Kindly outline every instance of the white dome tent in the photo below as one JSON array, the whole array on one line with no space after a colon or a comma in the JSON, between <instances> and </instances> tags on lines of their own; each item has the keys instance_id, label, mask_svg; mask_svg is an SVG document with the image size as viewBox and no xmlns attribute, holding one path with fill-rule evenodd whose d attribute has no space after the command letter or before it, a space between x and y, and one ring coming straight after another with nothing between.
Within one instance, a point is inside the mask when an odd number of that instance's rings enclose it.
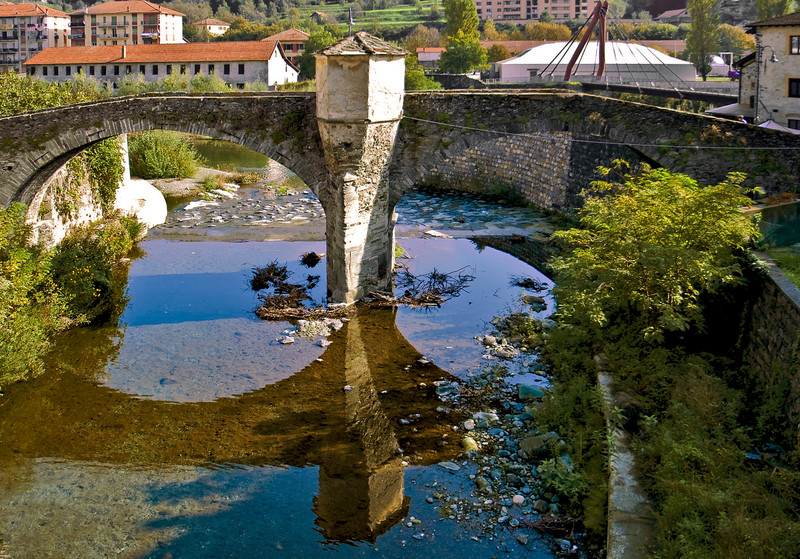
<instances>
[{"instance_id":1,"label":"white dome tent","mask_svg":"<svg viewBox=\"0 0 800 559\"><path fill-rule=\"evenodd\" d=\"M603 76L599 77L595 75L600 64L600 47L598 42L589 41L579 56L571 74L570 81L587 82L641 84L653 82L695 82L697 76L694 65L689 62L672 57L654 49L638 44L625 42L609 41L605 43L605 71ZM563 81L568 64L579 45L574 42L554 42L529 49L511 58L494 64L501 82L512 83L543 81Z\"/></svg>"}]
</instances>

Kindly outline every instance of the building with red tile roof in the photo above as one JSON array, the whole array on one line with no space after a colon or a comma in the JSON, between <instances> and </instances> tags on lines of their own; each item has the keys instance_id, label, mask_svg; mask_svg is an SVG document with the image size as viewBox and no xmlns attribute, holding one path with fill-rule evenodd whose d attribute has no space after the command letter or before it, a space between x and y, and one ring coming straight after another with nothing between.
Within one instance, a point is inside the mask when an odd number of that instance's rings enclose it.
<instances>
[{"instance_id":1,"label":"building with red tile roof","mask_svg":"<svg viewBox=\"0 0 800 559\"><path fill-rule=\"evenodd\" d=\"M222 20L211 18L207 18L193 23L191 25L204 28L209 35L216 36L222 35L230 28L230 24Z\"/></svg>"},{"instance_id":2,"label":"building with red tile roof","mask_svg":"<svg viewBox=\"0 0 800 559\"><path fill-rule=\"evenodd\" d=\"M116 84L128 74L140 75L146 82L153 82L173 74L186 75L188 79L199 74L215 74L234 87L243 88L245 84L260 81L271 86L297 81L298 70L288 61L277 41L249 41L243 42L188 43L56 48L46 49L26 62L25 67L28 74L49 82L69 80L81 72L102 82Z\"/></svg>"},{"instance_id":3,"label":"building with red tile roof","mask_svg":"<svg viewBox=\"0 0 800 559\"><path fill-rule=\"evenodd\" d=\"M291 28L263 39L264 41L277 40L281 45L287 57L295 64L303 53L305 44L309 37L309 34L295 28Z\"/></svg>"},{"instance_id":4,"label":"building with red tile roof","mask_svg":"<svg viewBox=\"0 0 800 559\"><path fill-rule=\"evenodd\" d=\"M128 44L132 45L156 43L183 43L183 14L176 11L145 0L128 0L126 1L115 1L98 4L70 13L71 39L73 46L108 46Z\"/></svg>"},{"instance_id":5,"label":"building with red tile roof","mask_svg":"<svg viewBox=\"0 0 800 559\"><path fill-rule=\"evenodd\" d=\"M21 71L26 60L46 48L56 46L64 47L69 46L69 18L66 13L51 8L29 3L16 4L2 3L0 7L0 72Z\"/></svg>"}]
</instances>

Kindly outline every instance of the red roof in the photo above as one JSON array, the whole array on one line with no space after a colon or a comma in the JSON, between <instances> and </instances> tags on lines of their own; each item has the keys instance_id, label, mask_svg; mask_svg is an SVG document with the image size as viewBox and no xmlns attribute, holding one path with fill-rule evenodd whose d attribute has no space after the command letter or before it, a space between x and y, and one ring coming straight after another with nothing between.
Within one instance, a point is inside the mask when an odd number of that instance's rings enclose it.
<instances>
[{"instance_id":1,"label":"red roof","mask_svg":"<svg viewBox=\"0 0 800 559\"><path fill-rule=\"evenodd\" d=\"M310 35L300 30L292 28L270 36L262 40L265 41L271 40L286 41L305 41L309 39Z\"/></svg>"},{"instance_id":2,"label":"red roof","mask_svg":"<svg viewBox=\"0 0 800 559\"><path fill-rule=\"evenodd\" d=\"M276 41L244 41L238 42L185 43L179 44L152 44L105 46L67 47L55 47L47 48L29 59L24 65L102 64L107 63L174 63L248 61L264 61L271 57L277 45Z\"/></svg>"},{"instance_id":3,"label":"red roof","mask_svg":"<svg viewBox=\"0 0 800 559\"><path fill-rule=\"evenodd\" d=\"M115 1L97 4L71 13L77 15L83 13L94 15L107 14L142 13L150 14L155 13L183 16L184 14L145 0L129 0L125 1Z\"/></svg>"},{"instance_id":4,"label":"red roof","mask_svg":"<svg viewBox=\"0 0 800 559\"><path fill-rule=\"evenodd\" d=\"M29 16L50 16L67 17L67 14L58 10L51 8L29 3L12 4L8 3L2 3L0 6L0 17Z\"/></svg>"},{"instance_id":5,"label":"red roof","mask_svg":"<svg viewBox=\"0 0 800 559\"><path fill-rule=\"evenodd\" d=\"M230 27L230 24L224 21L217 19L211 18L207 18L193 23L190 25L203 26L221 26Z\"/></svg>"}]
</instances>

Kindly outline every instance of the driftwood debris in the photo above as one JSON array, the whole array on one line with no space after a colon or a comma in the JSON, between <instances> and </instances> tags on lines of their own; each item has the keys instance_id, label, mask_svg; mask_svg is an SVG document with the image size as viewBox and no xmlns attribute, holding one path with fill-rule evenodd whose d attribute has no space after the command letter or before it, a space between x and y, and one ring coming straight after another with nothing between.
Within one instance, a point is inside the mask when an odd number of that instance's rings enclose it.
<instances>
[{"instance_id":1,"label":"driftwood debris","mask_svg":"<svg viewBox=\"0 0 800 559\"><path fill-rule=\"evenodd\" d=\"M281 266L275 261L263 268L256 267L252 269L253 276L249 282L254 291L271 290L265 293L259 293L258 297L261 303L255 311L257 317L266 320L307 319L336 318L346 316L358 307L392 307L402 305L417 307L438 307L448 300L463 293L475 276L465 271L466 267L445 274L435 269L428 274L418 275L411 274L406 267L401 267L395 276L396 285L404 293L398 298L393 293L378 291L370 293L355 306L333 305L326 307L305 305L311 298L308 292L318 284L320 275L308 275L304 284L293 283L289 281L291 275L286 266ZM317 257L316 264L321 256L314 253L305 253L303 259L310 255ZM313 257L309 256L309 262L314 261Z\"/></svg>"}]
</instances>

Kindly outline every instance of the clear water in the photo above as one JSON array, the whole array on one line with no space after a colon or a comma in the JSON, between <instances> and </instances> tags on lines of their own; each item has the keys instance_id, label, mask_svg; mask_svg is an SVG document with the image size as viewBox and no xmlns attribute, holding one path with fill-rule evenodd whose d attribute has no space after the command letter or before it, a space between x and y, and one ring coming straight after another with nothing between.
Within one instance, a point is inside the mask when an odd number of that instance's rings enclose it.
<instances>
[{"instance_id":1,"label":"clear water","mask_svg":"<svg viewBox=\"0 0 800 559\"><path fill-rule=\"evenodd\" d=\"M800 242L800 204L795 203L777 206L767 207L760 212L760 227L763 239L773 245L778 247L794 245Z\"/></svg>"},{"instance_id":2,"label":"clear water","mask_svg":"<svg viewBox=\"0 0 800 559\"><path fill-rule=\"evenodd\" d=\"M493 315L520 307L524 289L511 286L512 278L525 276L548 282L537 270L510 255L463 239L401 239L412 272L467 270L476 277L466 293L436 309L363 310L326 337L331 345L322 348L317 337L282 345L277 338L294 329L293 323L259 321L252 312L259 300L247 285L250 269L277 260L298 273L322 275L313 297L320 301L325 284L324 261L311 271L298 265L301 253L324 250L324 242L171 240L156 235L141 244L146 254L130 264L128 287L130 302L119 320L101 327L73 329L62 337L42 377L6 388L0 409L0 557L405 557L429 554L437 557L496 556L552 557L548 541L530 529L498 529L497 537L489 538L483 531L494 511L489 510L459 524L441 514L446 502L427 502L433 492L470 496L473 487L466 474L452 475L434 464L457 458L461 448L452 428L464 419L464 412L448 408L436 397L434 381L463 379L480 365L482 348L472 337L485 332ZM525 548L515 538L523 531L532 538Z\"/></svg>"}]
</instances>

